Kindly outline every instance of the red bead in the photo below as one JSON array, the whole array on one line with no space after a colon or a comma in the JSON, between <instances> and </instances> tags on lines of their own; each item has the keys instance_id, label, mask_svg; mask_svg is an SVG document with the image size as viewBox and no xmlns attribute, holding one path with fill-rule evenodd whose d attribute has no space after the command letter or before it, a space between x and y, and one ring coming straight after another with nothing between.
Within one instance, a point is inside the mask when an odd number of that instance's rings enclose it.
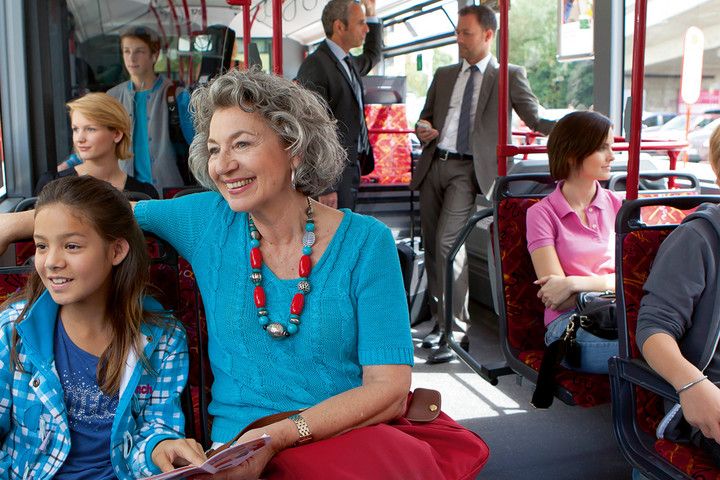
<instances>
[{"instance_id":1,"label":"red bead","mask_svg":"<svg viewBox=\"0 0 720 480\"><path fill-rule=\"evenodd\" d=\"M300 315L303 309L305 299L303 293L296 293L292 300L291 307L291 314Z\"/></svg>"},{"instance_id":2,"label":"red bead","mask_svg":"<svg viewBox=\"0 0 720 480\"><path fill-rule=\"evenodd\" d=\"M265 306L265 294L264 289L260 286L256 286L254 290L254 299L256 307L260 308Z\"/></svg>"},{"instance_id":3,"label":"red bead","mask_svg":"<svg viewBox=\"0 0 720 480\"><path fill-rule=\"evenodd\" d=\"M299 265L299 276L303 278L307 278L309 276L311 268L311 260L309 255L303 255L300 260Z\"/></svg>"},{"instance_id":4,"label":"red bead","mask_svg":"<svg viewBox=\"0 0 720 480\"><path fill-rule=\"evenodd\" d=\"M253 247L251 250L250 254L251 260L251 267L254 269L258 269L262 268L262 255L260 250L259 247Z\"/></svg>"}]
</instances>

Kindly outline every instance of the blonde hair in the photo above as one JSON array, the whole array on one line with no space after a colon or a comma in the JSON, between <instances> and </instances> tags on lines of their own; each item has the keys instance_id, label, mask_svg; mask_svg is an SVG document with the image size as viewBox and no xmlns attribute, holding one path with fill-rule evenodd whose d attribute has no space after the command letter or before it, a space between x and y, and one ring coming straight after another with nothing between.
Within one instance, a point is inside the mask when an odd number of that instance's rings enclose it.
<instances>
[{"instance_id":1,"label":"blonde hair","mask_svg":"<svg viewBox=\"0 0 720 480\"><path fill-rule=\"evenodd\" d=\"M713 132L710 137L709 142L709 162L715 173L720 179L720 124Z\"/></svg>"},{"instance_id":2,"label":"blonde hair","mask_svg":"<svg viewBox=\"0 0 720 480\"><path fill-rule=\"evenodd\" d=\"M90 120L108 128L124 133L122 139L117 143L115 148L116 156L121 160L126 159L131 157L131 121L126 110L118 100L108 94L99 92L89 93L66 104L71 119L74 112L77 112Z\"/></svg>"}]
</instances>

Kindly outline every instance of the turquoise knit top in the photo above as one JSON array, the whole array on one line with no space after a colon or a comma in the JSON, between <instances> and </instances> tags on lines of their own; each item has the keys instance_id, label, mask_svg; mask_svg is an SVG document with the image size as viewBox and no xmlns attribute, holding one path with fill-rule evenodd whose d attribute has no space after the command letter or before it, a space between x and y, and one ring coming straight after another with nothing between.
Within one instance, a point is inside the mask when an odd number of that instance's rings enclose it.
<instances>
[{"instance_id":1,"label":"turquoise knit top","mask_svg":"<svg viewBox=\"0 0 720 480\"><path fill-rule=\"evenodd\" d=\"M413 351L405 292L395 244L390 230L378 220L345 210L343 219L321 259L313 266L309 279L312 289L307 295L298 332L289 338L273 339L259 324L254 300L249 251L248 214L233 212L220 194L209 192L180 197L172 200L139 202L134 210L141 227L169 241L192 266L204 303L207 317L209 358L214 376L209 414L214 415L212 441L227 442L252 421L269 414L312 406L330 397L362 385L362 365L413 364ZM292 301L299 279L280 280L263 264L263 284L270 321L287 325Z\"/></svg>"}]
</instances>

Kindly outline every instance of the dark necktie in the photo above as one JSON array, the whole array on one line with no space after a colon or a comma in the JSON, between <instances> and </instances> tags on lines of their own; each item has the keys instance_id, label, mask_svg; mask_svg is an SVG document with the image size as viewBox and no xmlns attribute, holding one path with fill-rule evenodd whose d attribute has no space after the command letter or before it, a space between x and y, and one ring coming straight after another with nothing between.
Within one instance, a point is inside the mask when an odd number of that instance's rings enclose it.
<instances>
[{"instance_id":1,"label":"dark necktie","mask_svg":"<svg viewBox=\"0 0 720 480\"><path fill-rule=\"evenodd\" d=\"M479 72L477 65L472 65L469 69L469 77L466 84L463 95L458 125L456 149L459 154L467 154L471 152L470 143L470 134L473 128L470 121L473 107L472 103L476 73Z\"/></svg>"},{"instance_id":2,"label":"dark necktie","mask_svg":"<svg viewBox=\"0 0 720 480\"><path fill-rule=\"evenodd\" d=\"M349 76L360 110L360 125L361 129L359 138L358 139L358 153L366 152L370 152L368 132L364 111L364 108L362 92L362 88L359 77L352 64L348 55L344 58L349 70Z\"/></svg>"}]
</instances>

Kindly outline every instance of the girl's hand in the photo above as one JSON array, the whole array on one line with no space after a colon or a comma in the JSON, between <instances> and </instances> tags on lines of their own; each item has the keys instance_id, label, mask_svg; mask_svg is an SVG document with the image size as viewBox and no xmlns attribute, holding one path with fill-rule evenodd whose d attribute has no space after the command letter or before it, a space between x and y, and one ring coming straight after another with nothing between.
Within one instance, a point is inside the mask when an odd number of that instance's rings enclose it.
<instances>
[{"instance_id":1,"label":"girl's hand","mask_svg":"<svg viewBox=\"0 0 720 480\"><path fill-rule=\"evenodd\" d=\"M152 453L152 461L163 472L167 472L181 466L192 465L198 466L205 462L207 458L201 445L193 439L169 439L164 440L157 444Z\"/></svg>"},{"instance_id":2,"label":"girl's hand","mask_svg":"<svg viewBox=\"0 0 720 480\"><path fill-rule=\"evenodd\" d=\"M558 310L561 305L575 293L572 289L568 277L553 275L546 275L533 282L541 287L537 295L541 300L544 306L553 310Z\"/></svg>"},{"instance_id":3,"label":"girl's hand","mask_svg":"<svg viewBox=\"0 0 720 480\"><path fill-rule=\"evenodd\" d=\"M193 480L258 480L261 476L267 465L278 451L273 448L273 443L271 442L244 462L236 467L221 471L215 474L208 474L198 475L190 477ZM265 432L261 430L257 429L246 432L236 443L241 443L258 438Z\"/></svg>"},{"instance_id":4,"label":"girl's hand","mask_svg":"<svg viewBox=\"0 0 720 480\"><path fill-rule=\"evenodd\" d=\"M706 379L685 391L680 394L680 402L684 416L689 424L700 429L705 437L720 442L720 388L714 385L711 381Z\"/></svg>"}]
</instances>

